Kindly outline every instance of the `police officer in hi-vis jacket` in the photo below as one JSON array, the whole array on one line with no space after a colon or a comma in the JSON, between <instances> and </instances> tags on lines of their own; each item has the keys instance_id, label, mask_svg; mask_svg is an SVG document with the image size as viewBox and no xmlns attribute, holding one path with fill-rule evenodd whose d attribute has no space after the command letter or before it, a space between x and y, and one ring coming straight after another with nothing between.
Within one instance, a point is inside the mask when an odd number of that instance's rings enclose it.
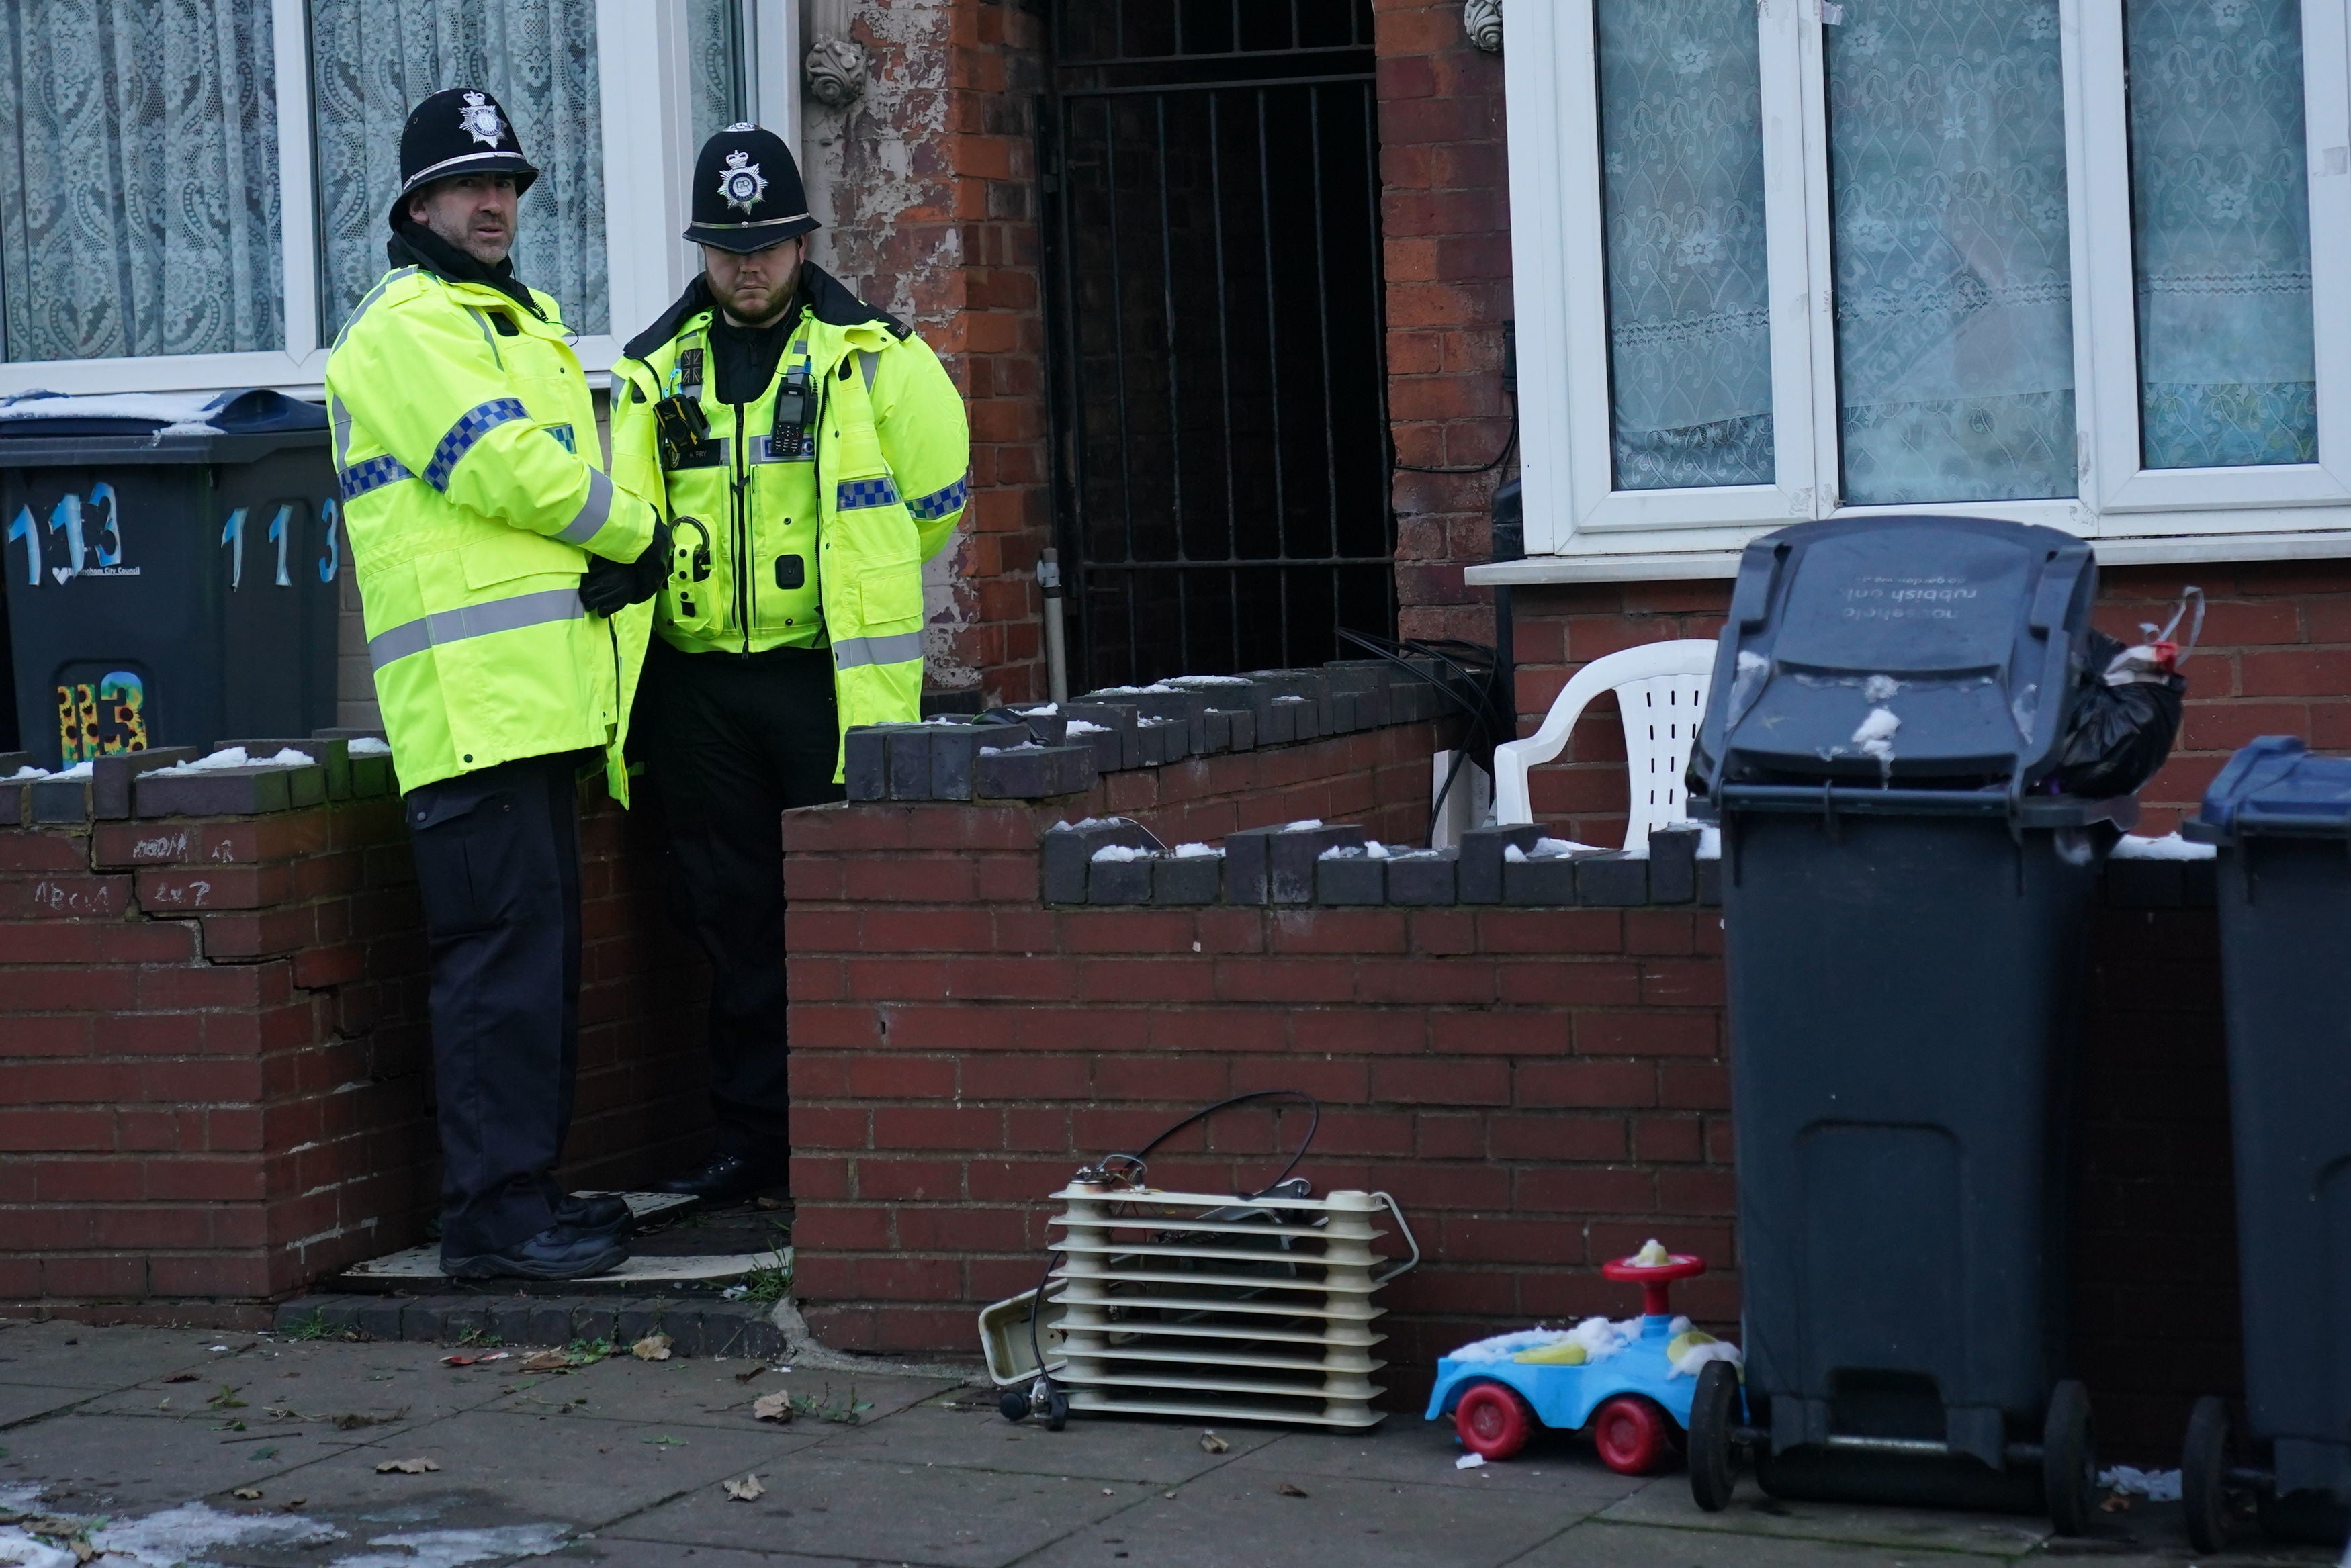
<instances>
[{"instance_id":1,"label":"police officer in hi-vis jacket","mask_svg":"<svg viewBox=\"0 0 2351 1568\"><path fill-rule=\"evenodd\" d=\"M923 675L924 563L948 543L967 498L968 431L960 395L923 339L806 260L804 236L816 228L791 152L774 132L737 123L706 142L694 170L687 239L700 245L705 269L674 305L631 343L612 372L611 436L615 483L654 500L670 528L667 566L637 709L637 744L666 820L680 898L715 970L709 1034L717 1143L708 1162L662 1185L719 1204L786 1189L788 1150L781 810L840 798L841 734L849 725L918 719Z\"/></svg>"},{"instance_id":2,"label":"police officer in hi-vis jacket","mask_svg":"<svg viewBox=\"0 0 2351 1568\"><path fill-rule=\"evenodd\" d=\"M617 485L600 470L595 408L556 302L516 279L510 259L520 197L537 177L495 97L452 88L417 105L401 138L402 187L390 210L392 270L366 295L336 340L326 375L336 465L378 697L400 782L431 951L430 1013L443 1156L442 1264L455 1277L572 1278L608 1271L628 1257L629 1210L618 1199L575 1199L552 1180L571 1115L581 961L576 794L581 774L602 771L615 797L627 799L622 745L668 548L667 529L643 480Z\"/></svg>"}]
</instances>

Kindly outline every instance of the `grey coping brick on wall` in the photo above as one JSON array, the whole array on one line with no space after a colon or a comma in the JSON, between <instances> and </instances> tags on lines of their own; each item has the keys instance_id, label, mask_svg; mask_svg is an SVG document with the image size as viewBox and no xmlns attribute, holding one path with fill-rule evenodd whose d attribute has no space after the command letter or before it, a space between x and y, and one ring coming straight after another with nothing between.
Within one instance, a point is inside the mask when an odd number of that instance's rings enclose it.
<instances>
[{"instance_id":1,"label":"grey coping brick on wall","mask_svg":"<svg viewBox=\"0 0 2351 1568\"><path fill-rule=\"evenodd\" d=\"M929 799L931 729L928 725L910 724L890 728L885 736L888 777L886 798L894 801L917 801Z\"/></svg>"},{"instance_id":2,"label":"grey coping brick on wall","mask_svg":"<svg viewBox=\"0 0 2351 1568\"><path fill-rule=\"evenodd\" d=\"M1649 863L1646 858L1618 851L1602 855L1575 857L1576 902L1594 906L1632 907L1649 903Z\"/></svg>"},{"instance_id":3,"label":"grey coping brick on wall","mask_svg":"<svg viewBox=\"0 0 2351 1568\"><path fill-rule=\"evenodd\" d=\"M139 817L253 815L286 809L291 805L314 803L324 799L324 767L314 764L306 768L252 766L208 770L188 774L149 774L134 781L134 810Z\"/></svg>"},{"instance_id":4,"label":"grey coping brick on wall","mask_svg":"<svg viewBox=\"0 0 2351 1568\"><path fill-rule=\"evenodd\" d=\"M1183 761L1191 754L1190 735L1187 722L1180 718L1171 719L1144 717L1139 719L1138 731L1143 764L1150 767Z\"/></svg>"},{"instance_id":5,"label":"grey coping brick on wall","mask_svg":"<svg viewBox=\"0 0 2351 1568\"><path fill-rule=\"evenodd\" d=\"M1154 880L1152 901L1159 905L1203 905L1218 903L1222 888L1224 857L1221 854L1184 856L1169 855L1152 861Z\"/></svg>"},{"instance_id":6,"label":"grey coping brick on wall","mask_svg":"<svg viewBox=\"0 0 2351 1568\"><path fill-rule=\"evenodd\" d=\"M1349 733L1364 727L1361 721L1360 693L1349 691L1333 692L1326 699L1327 733L1336 735Z\"/></svg>"},{"instance_id":7,"label":"grey coping brick on wall","mask_svg":"<svg viewBox=\"0 0 2351 1568\"><path fill-rule=\"evenodd\" d=\"M1700 906L1719 908L1722 901L1722 860L1719 857L1700 858L1697 863L1697 901Z\"/></svg>"},{"instance_id":8,"label":"grey coping brick on wall","mask_svg":"<svg viewBox=\"0 0 2351 1568\"><path fill-rule=\"evenodd\" d=\"M1689 903L1695 898L1697 880L1696 857L1704 831L1698 823L1686 823L1653 830L1648 836L1649 856L1648 902L1662 904Z\"/></svg>"},{"instance_id":9,"label":"grey coping brick on wall","mask_svg":"<svg viewBox=\"0 0 2351 1568\"><path fill-rule=\"evenodd\" d=\"M1323 666L1332 693L1346 692L1354 695L1357 728L1379 727L1391 722L1390 691L1392 664L1384 659L1333 660Z\"/></svg>"},{"instance_id":10,"label":"grey coping brick on wall","mask_svg":"<svg viewBox=\"0 0 2351 1568\"><path fill-rule=\"evenodd\" d=\"M996 751L983 745L975 761L973 787L976 799L1044 799L1083 793L1093 788L1098 776L1092 750L1078 746L1043 747L1030 742Z\"/></svg>"},{"instance_id":11,"label":"grey coping brick on wall","mask_svg":"<svg viewBox=\"0 0 2351 1568\"><path fill-rule=\"evenodd\" d=\"M396 792L396 780L391 756L376 754L356 756L351 759L351 798L358 800L376 799Z\"/></svg>"},{"instance_id":12,"label":"grey coping brick on wall","mask_svg":"<svg viewBox=\"0 0 2351 1568\"><path fill-rule=\"evenodd\" d=\"M288 748L309 756L325 770L325 799L331 800L350 799L351 788L348 738L312 735L307 738L283 739L226 740L217 742L210 750L214 753L240 745L255 762L264 761Z\"/></svg>"},{"instance_id":13,"label":"grey coping brick on wall","mask_svg":"<svg viewBox=\"0 0 2351 1568\"><path fill-rule=\"evenodd\" d=\"M1297 739L1297 720L1306 705L1287 702L1270 705L1256 711L1258 743L1260 747L1293 743Z\"/></svg>"},{"instance_id":14,"label":"grey coping brick on wall","mask_svg":"<svg viewBox=\"0 0 2351 1568\"><path fill-rule=\"evenodd\" d=\"M1513 906L1576 904L1577 898L1576 857L1556 856L1506 861L1502 867L1503 902Z\"/></svg>"},{"instance_id":15,"label":"grey coping brick on wall","mask_svg":"<svg viewBox=\"0 0 2351 1568\"><path fill-rule=\"evenodd\" d=\"M1387 901L1392 904L1424 907L1453 905L1457 900L1458 849L1412 851L1394 855L1387 863Z\"/></svg>"},{"instance_id":16,"label":"grey coping brick on wall","mask_svg":"<svg viewBox=\"0 0 2351 1568\"><path fill-rule=\"evenodd\" d=\"M1142 765L1141 742L1138 732L1139 715L1134 708L1125 703L1098 702L1072 702L1061 704L1062 713L1072 722L1081 721L1104 727L1114 733L1116 753L1106 767L1102 764L1098 750L1098 766L1102 772ZM1100 745L1103 737L1091 735L1088 740Z\"/></svg>"},{"instance_id":17,"label":"grey coping brick on wall","mask_svg":"<svg viewBox=\"0 0 2351 1568\"><path fill-rule=\"evenodd\" d=\"M1156 856L1146 856L1131 859L1091 858L1088 864L1088 903L1102 905L1134 905L1153 902Z\"/></svg>"},{"instance_id":18,"label":"grey coping brick on wall","mask_svg":"<svg viewBox=\"0 0 2351 1568\"><path fill-rule=\"evenodd\" d=\"M1391 861L1364 853L1342 853L1320 855L1315 863L1316 902L1326 905L1374 905L1387 902L1386 873Z\"/></svg>"},{"instance_id":19,"label":"grey coping brick on wall","mask_svg":"<svg viewBox=\"0 0 2351 1568\"><path fill-rule=\"evenodd\" d=\"M1229 749L1233 751L1253 751L1259 743L1259 718L1253 708L1211 709L1212 713L1221 715L1228 726Z\"/></svg>"},{"instance_id":20,"label":"grey coping brick on wall","mask_svg":"<svg viewBox=\"0 0 2351 1568\"><path fill-rule=\"evenodd\" d=\"M1293 741L1306 741L1332 732L1328 722L1329 680L1324 671L1319 669L1290 669L1243 672L1252 682L1252 700L1262 720L1269 710L1277 705L1292 708Z\"/></svg>"},{"instance_id":21,"label":"grey coping brick on wall","mask_svg":"<svg viewBox=\"0 0 2351 1568\"><path fill-rule=\"evenodd\" d=\"M888 798L887 739L890 726L861 725L850 727L843 738L843 781L846 798L851 801L879 801Z\"/></svg>"},{"instance_id":22,"label":"grey coping brick on wall","mask_svg":"<svg viewBox=\"0 0 2351 1568\"><path fill-rule=\"evenodd\" d=\"M1165 847L1142 825L1122 817L1054 825L1040 838L1040 875L1042 901L1048 904L1081 904L1087 901L1091 857L1095 849L1106 845L1123 845L1159 851Z\"/></svg>"},{"instance_id":23,"label":"grey coping brick on wall","mask_svg":"<svg viewBox=\"0 0 2351 1568\"><path fill-rule=\"evenodd\" d=\"M1081 696L1080 701L1109 701L1134 707L1140 721L1176 719L1186 726L1186 743L1184 755L1197 754L1207 750L1205 720L1206 700L1198 691L1162 681L1154 686L1102 689Z\"/></svg>"},{"instance_id":24,"label":"grey coping brick on wall","mask_svg":"<svg viewBox=\"0 0 2351 1568\"><path fill-rule=\"evenodd\" d=\"M94 761L90 794L91 816L99 820L124 820L132 815L132 784L139 774L191 761L206 753L203 748L183 746L114 753Z\"/></svg>"},{"instance_id":25,"label":"grey coping brick on wall","mask_svg":"<svg viewBox=\"0 0 2351 1568\"><path fill-rule=\"evenodd\" d=\"M1464 832L1459 846L1458 886L1459 902L1472 904L1493 904L1504 901L1504 849L1512 846L1530 852L1543 835L1538 825L1482 826Z\"/></svg>"},{"instance_id":26,"label":"grey coping brick on wall","mask_svg":"<svg viewBox=\"0 0 2351 1568\"><path fill-rule=\"evenodd\" d=\"M6 778L27 767L37 767L41 765L28 750L0 753L0 778Z\"/></svg>"},{"instance_id":27,"label":"grey coping brick on wall","mask_svg":"<svg viewBox=\"0 0 2351 1568\"><path fill-rule=\"evenodd\" d=\"M27 825L30 819L30 784L0 777L0 826L16 826Z\"/></svg>"},{"instance_id":28,"label":"grey coping brick on wall","mask_svg":"<svg viewBox=\"0 0 2351 1568\"><path fill-rule=\"evenodd\" d=\"M1263 905L1270 899L1270 839L1283 829L1274 826L1238 830L1226 836L1223 841L1225 900L1235 904Z\"/></svg>"},{"instance_id":29,"label":"grey coping brick on wall","mask_svg":"<svg viewBox=\"0 0 2351 1568\"><path fill-rule=\"evenodd\" d=\"M1060 745L1066 742L1069 720L1066 714L1057 710L1049 713L1038 709L1015 709L1010 711L1019 714L1040 744Z\"/></svg>"},{"instance_id":30,"label":"grey coping brick on wall","mask_svg":"<svg viewBox=\"0 0 2351 1568\"><path fill-rule=\"evenodd\" d=\"M928 799L967 802L973 798L975 766L982 744L994 742L1000 747L1014 746L1031 741L1024 725L1017 740L1009 736L1005 726L966 724L936 724L928 726L929 774Z\"/></svg>"},{"instance_id":31,"label":"grey coping brick on wall","mask_svg":"<svg viewBox=\"0 0 2351 1568\"><path fill-rule=\"evenodd\" d=\"M400 1341L403 1336L403 1320L406 1303L400 1298L371 1296L361 1299L354 1314L356 1330L371 1339L384 1341Z\"/></svg>"},{"instance_id":32,"label":"grey coping brick on wall","mask_svg":"<svg viewBox=\"0 0 2351 1568\"><path fill-rule=\"evenodd\" d=\"M30 791L30 818L36 825L64 825L88 822L91 816L90 781L88 777L75 778L54 777L32 781Z\"/></svg>"},{"instance_id":33,"label":"grey coping brick on wall","mask_svg":"<svg viewBox=\"0 0 2351 1568\"><path fill-rule=\"evenodd\" d=\"M1315 899L1318 886L1317 863L1322 852L1334 847L1363 846L1366 838L1362 826L1353 825L1322 825L1309 828L1285 828L1270 836L1268 846L1268 875L1270 902L1277 904L1311 904Z\"/></svg>"}]
</instances>

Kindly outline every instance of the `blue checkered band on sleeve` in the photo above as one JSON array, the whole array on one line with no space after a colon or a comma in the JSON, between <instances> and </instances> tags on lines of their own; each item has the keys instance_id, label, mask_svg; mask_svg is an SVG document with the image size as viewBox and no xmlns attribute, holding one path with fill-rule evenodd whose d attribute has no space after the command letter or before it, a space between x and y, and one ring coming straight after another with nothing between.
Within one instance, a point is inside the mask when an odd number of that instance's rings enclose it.
<instances>
[{"instance_id":1,"label":"blue checkered band on sleeve","mask_svg":"<svg viewBox=\"0 0 2351 1568\"><path fill-rule=\"evenodd\" d=\"M548 434L562 445L566 451L576 454L577 447L573 428L569 422L545 427Z\"/></svg>"},{"instance_id":2,"label":"blue checkered band on sleeve","mask_svg":"<svg viewBox=\"0 0 2351 1568\"><path fill-rule=\"evenodd\" d=\"M346 504L372 491L397 482L415 477L395 456L387 453L352 464L340 476L340 493Z\"/></svg>"},{"instance_id":3,"label":"blue checkered band on sleeve","mask_svg":"<svg viewBox=\"0 0 2351 1568\"><path fill-rule=\"evenodd\" d=\"M885 475L882 478L841 483L837 489L837 510L843 511L884 506L895 504L901 499L893 481Z\"/></svg>"},{"instance_id":4,"label":"blue checkered band on sleeve","mask_svg":"<svg viewBox=\"0 0 2351 1568\"><path fill-rule=\"evenodd\" d=\"M495 428L507 421L528 418L521 400L504 397L480 405L465 413L441 440L423 476L435 490L445 491L456 466L475 443Z\"/></svg>"},{"instance_id":5,"label":"blue checkered band on sleeve","mask_svg":"<svg viewBox=\"0 0 2351 1568\"><path fill-rule=\"evenodd\" d=\"M908 512L916 518L926 521L935 521L957 512L967 504L969 492L968 473L950 484L929 494L914 498L907 503Z\"/></svg>"}]
</instances>

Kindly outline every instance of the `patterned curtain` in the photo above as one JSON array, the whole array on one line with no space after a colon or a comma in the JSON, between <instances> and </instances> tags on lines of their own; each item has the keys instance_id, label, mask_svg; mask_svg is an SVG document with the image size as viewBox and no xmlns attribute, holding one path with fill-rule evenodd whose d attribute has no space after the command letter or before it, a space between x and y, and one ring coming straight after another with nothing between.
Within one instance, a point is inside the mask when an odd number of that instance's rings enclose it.
<instances>
[{"instance_id":1,"label":"patterned curtain","mask_svg":"<svg viewBox=\"0 0 2351 1568\"><path fill-rule=\"evenodd\" d=\"M1662 5L1653 0L1600 0L1597 13L1615 486L1622 489L1771 483L1774 476L1757 26L1753 0L1698 0Z\"/></svg>"},{"instance_id":2,"label":"patterned curtain","mask_svg":"<svg viewBox=\"0 0 2351 1568\"><path fill-rule=\"evenodd\" d=\"M2144 462L2148 468L2307 462L2316 461L2311 272L2299 6L2294 0L2133 0L2126 6Z\"/></svg>"},{"instance_id":3,"label":"patterned curtain","mask_svg":"<svg viewBox=\"0 0 2351 1568\"><path fill-rule=\"evenodd\" d=\"M572 331L593 336L610 331L598 54L593 6L572 0L311 0L315 136L321 255L322 329L329 340L385 268L386 213L399 188L397 144L410 108L430 93L453 86L481 86L507 109L525 154L543 171L522 202L513 258L519 279L557 299Z\"/></svg>"},{"instance_id":4,"label":"patterned curtain","mask_svg":"<svg viewBox=\"0 0 2351 1568\"><path fill-rule=\"evenodd\" d=\"M273 47L268 0L0 0L5 58L0 61L0 306L5 306L5 356L12 361L228 352L282 348L284 337Z\"/></svg>"},{"instance_id":5,"label":"patterned curtain","mask_svg":"<svg viewBox=\"0 0 2351 1568\"><path fill-rule=\"evenodd\" d=\"M2055 0L1844 0L1842 25L1825 27L1844 502L1857 505L2070 496L2077 491L2064 126L2059 16Z\"/></svg>"},{"instance_id":6,"label":"patterned curtain","mask_svg":"<svg viewBox=\"0 0 2351 1568\"><path fill-rule=\"evenodd\" d=\"M753 118L747 110L742 64L740 0L688 0L688 47L693 132L696 151L705 140L731 123Z\"/></svg>"}]
</instances>

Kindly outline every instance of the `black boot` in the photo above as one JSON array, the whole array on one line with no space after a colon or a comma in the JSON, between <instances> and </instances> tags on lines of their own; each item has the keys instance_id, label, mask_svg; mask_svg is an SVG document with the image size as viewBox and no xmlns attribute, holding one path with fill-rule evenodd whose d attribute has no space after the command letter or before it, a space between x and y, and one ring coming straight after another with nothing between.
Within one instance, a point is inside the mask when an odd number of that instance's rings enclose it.
<instances>
[{"instance_id":1,"label":"black boot","mask_svg":"<svg viewBox=\"0 0 2351 1568\"><path fill-rule=\"evenodd\" d=\"M757 1159L739 1153L720 1150L700 1167L657 1183L658 1191L693 1196L708 1207L726 1207L758 1196L787 1197L789 1190L789 1168L782 1161Z\"/></svg>"},{"instance_id":2,"label":"black boot","mask_svg":"<svg viewBox=\"0 0 2351 1568\"><path fill-rule=\"evenodd\" d=\"M628 1245L610 1231L582 1229L560 1220L526 1240L502 1250L463 1256L454 1255L444 1247L442 1261L444 1273L455 1280L507 1277L545 1280L578 1279L609 1272L629 1258Z\"/></svg>"},{"instance_id":3,"label":"black boot","mask_svg":"<svg viewBox=\"0 0 2351 1568\"><path fill-rule=\"evenodd\" d=\"M588 1195L560 1193L552 1200L558 1220L579 1230L610 1231L623 1239L634 1233L634 1216L623 1198L611 1192Z\"/></svg>"}]
</instances>

